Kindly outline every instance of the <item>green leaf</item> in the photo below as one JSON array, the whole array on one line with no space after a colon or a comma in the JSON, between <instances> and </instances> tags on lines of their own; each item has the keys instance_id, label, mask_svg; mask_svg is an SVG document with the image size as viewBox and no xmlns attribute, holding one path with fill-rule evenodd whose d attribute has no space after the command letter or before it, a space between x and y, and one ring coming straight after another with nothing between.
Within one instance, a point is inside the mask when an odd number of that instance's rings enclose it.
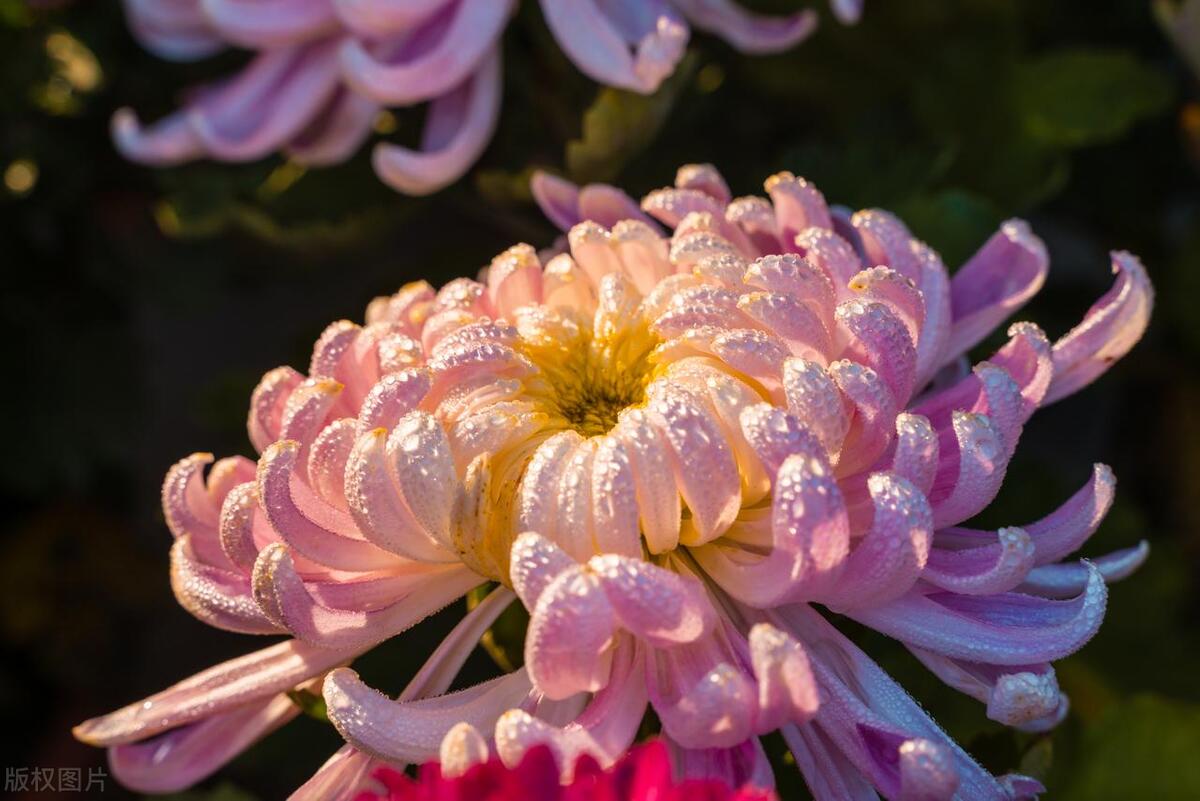
<instances>
[{"instance_id":1,"label":"green leaf","mask_svg":"<svg viewBox=\"0 0 1200 801\"><path fill-rule=\"evenodd\" d=\"M1136 798L1159 799L1200 799L1200 762L1195 759L1196 746L1200 741L1200 706L1154 695L1140 695L1113 706L1097 724L1084 732L1080 750L1069 774L1062 777L1064 787L1055 796L1066 801L1125 801Z\"/></svg>"},{"instance_id":2,"label":"green leaf","mask_svg":"<svg viewBox=\"0 0 1200 801\"><path fill-rule=\"evenodd\" d=\"M303 713L317 720L328 723L327 708L323 697L305 689L287 691L288 697L301 709Z\"/></svg>"},{"instance_id":3,"label":"green leaf","mask_svg":"<svg viewBox=\"0 0 1200 801\"><path fill-rule=\"evenodd\" d=\"M1047 144L1067 148L1079 147L1115 141L1138 121L1164 111L1173 94L1168 79L1162 72L1140 64L1128 51L1080 48L1059 50L1019 64L1013 81L1014 101L1019 118L1030 136Z\"/></svg>"},{"instance_id":4,"label":"green leaf","mask_svg":"<svg viewBox=\"0 0 1200 801\"><path fill-rule=\"evenodd\" d=\"M625 165L649 145L668 118L682 92L692 81L699 60L693 53L685 57L671 77L666 80L653 95L645 95L608 88L602 90L583 116L581 138L568 142L566 149L566 167L572 179L579 182L613 180Z\"/></svg>"}]
</instances>

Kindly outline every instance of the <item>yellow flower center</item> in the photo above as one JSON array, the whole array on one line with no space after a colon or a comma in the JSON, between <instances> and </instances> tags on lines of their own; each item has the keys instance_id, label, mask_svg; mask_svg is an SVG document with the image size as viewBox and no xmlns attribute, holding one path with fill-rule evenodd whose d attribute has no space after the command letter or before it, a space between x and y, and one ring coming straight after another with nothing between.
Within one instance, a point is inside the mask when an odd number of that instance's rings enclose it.
<instances>
[{"instance_id":1,"label":"yellow flower center","mask_svg":"<svg viewBox=\"0 0 1200 801\"><path fill-rule=\"evenodd\" d=\"M597 332L584 327L571 339L549 339L525 343L524 353L538 367L539 373L526 383L527 394L550 418L550 427L555 430L572 429L587 437L604 435L615 427L620 411L644 403L646 388L655 375L650 355L659 341L640 318L631 324Z\"/></svg>"}]
</instances>

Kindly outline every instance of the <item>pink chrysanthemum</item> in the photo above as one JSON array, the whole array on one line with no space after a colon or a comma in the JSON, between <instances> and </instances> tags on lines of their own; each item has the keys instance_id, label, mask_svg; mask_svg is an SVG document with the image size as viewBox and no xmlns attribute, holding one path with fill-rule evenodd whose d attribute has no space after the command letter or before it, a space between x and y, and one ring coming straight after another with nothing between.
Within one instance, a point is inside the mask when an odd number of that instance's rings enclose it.
<instances>
[{"instance_id":1,"label":"pink chrysanthemum","mask_svg":"<svg viewBox=\"0 0 1200 801\"><path fill-rule=\"evenodd\" d=\"M983 702L991 719L1036 731L1055 725L1067 711L1050 663L1079 649L1101 625L1108 580L1124 577L1146 557L1145 544L1091 561L1062 562L1095 532L1113 499L1113 474L1100 465L1077 494L1039 521L989 532L960 526L994 498L1029 415L1093 381L1137 343L1149 319L1153 289L1136 257L1114 253L1115 283L1074 329L1052 344L1033 323L1016 323L1003 347L971 369L964 354L1038 291L1048 270L1045 248L1022 221L1008 221L951 279L937 255L887 212L831 210L815 187L786 173L768 179L766 197L735 199L712 167L690 166L639 205L611 186L582 188L539 175L533 188L549 215L566 230L566 252L541 256L525 244L499 255L478 281L459 278L437 291L419 282L369 304L366 326L336 322L318 339L307 377L286 366L267 373L252 397L248 428L260 459L190 457L170 469L162 495L173 535L172 584L181 603L203 621L234 631L296 637L208 671L77 729L80 739L109 747L115 775L140 790L174 789L200 778L297 712L287 691L322 686L329 718L348 742L293 798L348 798L379 762L400 765L438 759L452 776L493 755L512 767L535 745L548 744L567 771L583 753L608 766L626 752L651 706L682 775L771 784L758 736L780 730L816 798L1008 799L1037 792L1037 782L1018 776L993 778L943 733L915 702L833 624L842 615L901 641L944 682ZM395 701L364 685L346 663L486 581L497 587L469 612ZM522 668L476 687L445 694L471 649L515 596L531 614Z\"/></svg>"},{"instance_id":2,"label":"pink chrysanthemum","mask_svg":"<svg viewBox=\"0 0 1200 801\"><path fill-rule=\"evenodd\" d=\"M496 126L501 100L500 38L518 0L124 0L132 31L149 50L169 60L194 60L230 46L253 50L257 55L237 76L193 91L182 109L144 129L131 109L120 109L112 123L118 148L132 161L165 166L207 157L228 162L255 160L281 150L300 163L319 166L344 161L364 143L381 108L431 103L418 151L383 142L375 146L372 161L380 178L402 193L426 195L458 179L484 151ZM559 44L584 73L607 85L649 94L675 69L689 38L688 23L720 36L747 54L786 50L809 35L817 22L812 9L777 18L748 13L733 0L541 0L542 11ZM832 0L836 15L847 23L858 19L862 0Z\"/></svg>"},{"instance_id":3,"label":"pink chrysanthemum","mask_svg":"<svg viewBox=\"0 0 1200 801\"><path fill-rule=\"evenodd\" d=\"M390 768L379 768L372 776L384 791L365 790L354 801L778 801L772 792L751 786L735 789L717 779L692 779L681 782L674 781L667 749L658 741L632 749L607 771L587 754L580 757L569 784L560 784L560 769L551 750L544 745L530 749L512 769L495 757L474 765L458 776L447 776L436 762L423 766L415 780Z\"/></svg>"}]
</instances>

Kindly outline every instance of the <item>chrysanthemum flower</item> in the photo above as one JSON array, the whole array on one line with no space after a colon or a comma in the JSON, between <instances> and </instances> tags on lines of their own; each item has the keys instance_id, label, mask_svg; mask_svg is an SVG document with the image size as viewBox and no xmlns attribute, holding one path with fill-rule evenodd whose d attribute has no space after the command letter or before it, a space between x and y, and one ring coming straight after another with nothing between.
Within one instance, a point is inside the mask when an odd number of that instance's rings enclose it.
<instances>
[{"instance_id":1,"label":"chrysanthemum flower","mask_svg":"<svg viewBox=\"0 0 1200 801\"><path fill-rule=\"evenodd\" d=\"M381 142L373 151L373 163L380 178L400 192L426 195L458 179L485 150L496 125L502 98L500 38L518 0L125 0L130 27L146 48L168 60L191 60L206 57L228 46L251 50L257 54L237 76L192 91L182 109L146 128L131 109L120 109L113 119L113 135L120 150L131 160L161 167L207 157L224 161L251 161L281 150L300 163L318 166L344 161L364 143L381 108L430 104L419 150ZM745 11L733 0L540 0L546 20L564 50L583 72L607 85L650 94L675 70L689 38L688 22L718 35L747 54L779 52L804 39L817 23L811 8L786 17L766 17ZM831 0L836 14L847 23L858 19L862 0Z\"/></svg>"},{"instance_id":2,"label":"chrysanthemum flower","mask_svg":"<svg viewBox=\"0 0 1200 801\"><path fill-rule=\"evenodd\" d=\"M1108 581L1128 574L1146 557L1146 544L1090 561L1063 561L1094 533L1113 500L1114 476L1100 464L1076 494L1040 520L993 531L963 527L998 491L1025 421L1040 407L1088 385L1137 343L1151 314L1152 286L1135 256L1114 253L1115 283L1078 326L1052 344L1033 323L1015 323L1002 347L972 368L964 355L1040 289L1047 271L1046 249L1022 221L1008 221L951 279L937 255L887 212L831 209L813 185L785 173L768 179L766 197L732 198L713 168L688 165L671 187L635 203L613 187L579 187L542 175L534 192L566 234L567 252L542 255L521 244L498 256L478 280L458 279L438 290L419 282L369 304L365 326L336 322L317 341L307 376L284 366L268 373L252 396L248 427L259 461L192 455L172 468L163 487L164 510L174 536L171 581L181 603L203 621L232 631L293 636L77 728L80 739L109 747L114 774L137 789L170 789L202 777L297 712L286 692L321 685L331 721L348 742L294 798L350 798L378 762L400 765L438 759L455 774L492 755L512 767L537 744L549 745L567 775L582 753L609 766L627 750L651 708L683 776L720 776L731 785L771 783L759 735L780 730L816 798L999 799L1029 796L1038 783L1019 776L994 778L949 739L909 696L836 627L842 616L899 640L945 683L979 700L994 721L1037 731L1057 724L1068 708L1050 663L1079 649L1101 625ZM345 664L486 581L496 588L469 612L395 701L364 684ZM530 613L523 667L484 684L446 694L468 653L515 595Z\"/></svg>"},{"instance_id":3,"label":"chrysanthemum flower","mask_svg":"<svg viewBox=\"0 0 1200 801\"><path fill-rule=\"evenodd\" d=\"M383 791L365 790L354 801L777 801L774 793L748 785L737 790L717 779L691 779L680 782L674 781L667 749L657 741L633 748L607 771L587 755L581 756L569 785L560 785L560 770L552 751L544 745L530 749L515 767L510 768L495 757L474 765L460 775L450 775L436 763L425 764L415 780L388 767L378 768L372 775Z\"/></svg>"}]
</instances>

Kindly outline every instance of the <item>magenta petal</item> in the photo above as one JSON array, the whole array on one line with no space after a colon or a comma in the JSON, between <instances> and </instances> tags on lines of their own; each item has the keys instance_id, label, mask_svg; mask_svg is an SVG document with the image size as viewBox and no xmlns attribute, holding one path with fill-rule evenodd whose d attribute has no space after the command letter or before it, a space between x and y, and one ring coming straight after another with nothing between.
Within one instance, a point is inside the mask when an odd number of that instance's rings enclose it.
<instances>
[{"instance_id":1,"label":"magenta petal","mask_svg":"<svg viewBox=\"0 0 1200 801\"><path fill-rule=\"evenodd\" d=\"M1113 272L1118 276L1112 288L1091 307L1080 324L1054 344L1054 377L1044 402L1048 404L1074 393L1100 376L1138 342L1148 325L1154 299L1154 291L1144 268L1136 257L1124 251L1112 253Z\"/></svg>"},{"instance_id":2,"label":"magenta petal","mask_svg":"<svg viewBox=\"0 0 1200 801\"><path fill-rule=\"evenodd\" d=\"M145 793L167 793L185 789L207 777L230 761L255 742L299 714L300 709L287 695L277 695L265 701L257 701L216 714L199 722L177 728L144 741L110 747L109 764L115 778L128 788Z\"/></svg>"}]
</instances>

